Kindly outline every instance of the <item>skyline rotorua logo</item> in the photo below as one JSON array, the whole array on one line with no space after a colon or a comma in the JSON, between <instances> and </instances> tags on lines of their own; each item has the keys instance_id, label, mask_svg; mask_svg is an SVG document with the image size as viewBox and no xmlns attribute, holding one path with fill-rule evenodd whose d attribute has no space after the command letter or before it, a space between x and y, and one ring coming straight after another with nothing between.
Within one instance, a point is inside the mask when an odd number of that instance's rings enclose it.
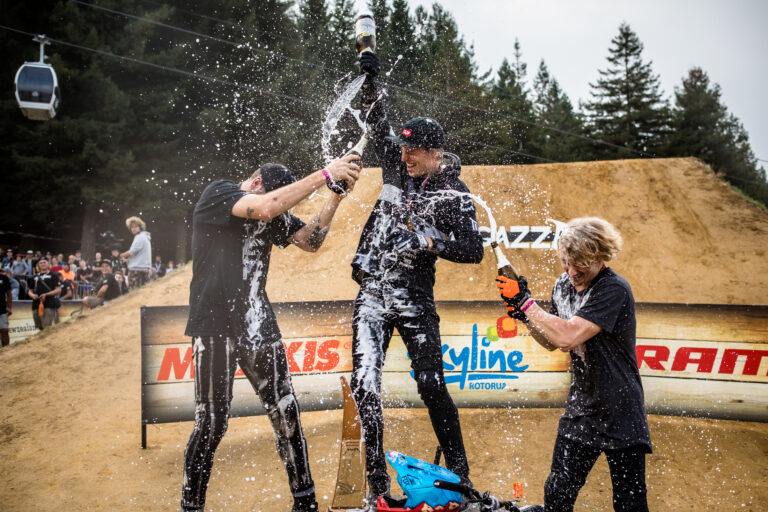
<instances>
[{"instance_id":1,"label":"skyline rotorua logo","mask_svg":"<svg viewBox=\"0 0 768 512\"><path fill-rule=\"evenodd\" d=\"M495 326L490 326L486 331L486 335L479 339L478 330L478 324L473 324L471 344L462 348L458 353L447 344L442 344L443 367L446 372L453 372L457 371L461 373L445 375L446 384L458 383L460 391L464 389L469 382L469 390L505 390L507 385L505 381L520 378L516 374L526 371L530 366L523 363L524 354L518 350L505 351L500 349L493 349L491 343L501 338L511 338L517 336L517 323L512 319L506 316L499 318Z\"/></svg>"},{"instance_id":2,"label":"skyline rotorua logo","mask_svg":"<svg viewBox=\"0 0 768 512\"><path fill-rule=\"evenodd\" d=\"M495 241L507 249L549 249L556 250L559 237L566 225L565 222L552 219L546 219L552 226L545 225L533 226L498 226L494 237L492 237L491 228L487 226L482 226L479 228L483 241L483 247L490 246L491 242Z\"/></svg>"}]
</instances>

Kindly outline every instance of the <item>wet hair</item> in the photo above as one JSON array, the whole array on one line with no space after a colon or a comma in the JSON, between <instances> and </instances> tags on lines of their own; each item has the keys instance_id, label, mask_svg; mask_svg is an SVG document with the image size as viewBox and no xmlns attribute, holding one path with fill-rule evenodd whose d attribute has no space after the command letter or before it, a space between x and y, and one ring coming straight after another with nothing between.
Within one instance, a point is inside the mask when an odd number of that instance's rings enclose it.
<instances>
[{"instance_id":1,"label":"wet hair","mask_svg":"<svg viewBox=\"0 0 768 512\"><path fill-rule=\"evenodd\" d=\"M621 236L614 226L605 220L597 217L583 217L570 220L558 238L558 254L573 266L586 267L597 261L607 262L613 260L621 249L623 241Z\"/></svg>"}]
</instances>

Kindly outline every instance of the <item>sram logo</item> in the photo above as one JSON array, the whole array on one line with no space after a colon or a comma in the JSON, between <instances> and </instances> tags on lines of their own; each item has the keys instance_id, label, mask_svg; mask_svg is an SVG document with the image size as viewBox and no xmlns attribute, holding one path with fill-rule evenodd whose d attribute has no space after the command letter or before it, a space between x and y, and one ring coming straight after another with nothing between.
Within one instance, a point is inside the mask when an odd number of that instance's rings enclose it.
<instances>
[{"instance_id":1,"label":"sram logo","mask_svg":"<svg viewBox=\"0 0 768 512\"><path fill-rule=\"evenodd\" d=\"M494 241L509 249L557 249L557 241L560 234L566 225L566 223L552 219L547 219L547 222L552 224L552 226L499 226L493 234L491 227L483 226L479 228L483 241L484 246L489 246Z\"/></svg>"},{"instance_id":2,"label":"sram logo","mask_svg":"<svg viewBox=\"0 0 768 512\"><path fill-rule=\"evenodd\" d=\"M296 341L284 343L290 371L295 374L300 373L325 372L336 369L340 361L340 355L339 351L340 340L332 339L321 342L315 341ZM194 368L192 352L192 347L187 347L182 356L182 350L178 347L170 347L165 350L157 375L157 382L194 379ZM245 376L239 368L234 376L238 377Z\"/></svg>"},{"instance_id":3,"label":"sram logo","mask_svg":"<svg viewBox=\"0 0 768 512\"><path fill-rule=\"evenodd\" d=\"M749 376L768 376L768 350L728 348L688 347L683 346L677 348L664 345L649 345L643 344L636 346L638 368L642 370L663 371L698 374Z\"/></svg>"}]
</instances>

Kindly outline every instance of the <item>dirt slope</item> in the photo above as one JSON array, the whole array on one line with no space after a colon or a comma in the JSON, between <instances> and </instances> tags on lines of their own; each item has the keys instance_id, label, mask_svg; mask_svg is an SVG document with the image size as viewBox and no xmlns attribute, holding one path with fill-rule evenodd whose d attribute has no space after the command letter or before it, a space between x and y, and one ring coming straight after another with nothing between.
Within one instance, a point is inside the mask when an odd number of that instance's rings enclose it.
<instances>
[{"instance_id":1,"label":"dirt slope","mask_svg":"<svg viewBox=\"0 0 768 512\"><path fill-rule=\"evenodd\" d=\"M157 511L178 509L182 454L192 423L150 426L148 450L140 450L140 391L139 306L186 304L190 271L186 268L74 321L0 351L0 511L59 510ZM579 215L602 215L615 223L626 235L627 247L615 266L630 279L639 300L768 304L767 278L763 266L768 238L768 214L751 206L713 177L694 159L465 169L464 176L470 187L490 204L501 225L544 225L547 218L563 220ZM648 483L652 510L701 510L710 505L719 510L761 511L768 500L768 424L651 416L650 421L655 452L648 460ZM526 480L528 500L539 501L549 465L559 410L461 410L462 422L476 485L502 495L511 493L511 480ZM209 493L210 511L289 510L288 488L266 418L233 419L220 449ZM311 259L293 248L276 252L268 289L273 300L351 299L356 291L349 278L349 257L378 185L371 170L341 211L325 248ZM339 410L303 415L321 507L330 500L338 454ZM478 267L439 263L438 299L495 299L491 257ZM392 410L386 412L388 447L430 460L435 442L425 410ZM557 268L549 250L508 250L522 271L536 277L536 293L543 297ZM603 459L579 498L579 510L610 511L610 483ZM314 205L302 205L296 212L311 216Z\"/></svg>"}]
</instances>

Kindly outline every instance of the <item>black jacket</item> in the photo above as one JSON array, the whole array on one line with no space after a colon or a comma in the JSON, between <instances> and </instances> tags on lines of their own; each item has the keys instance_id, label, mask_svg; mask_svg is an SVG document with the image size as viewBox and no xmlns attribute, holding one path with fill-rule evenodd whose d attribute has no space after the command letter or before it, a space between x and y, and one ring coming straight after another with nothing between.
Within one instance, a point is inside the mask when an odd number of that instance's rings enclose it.
<instances>
[{"instance_id":1,"label":"black jacket","mask_svg":"<svg viewBox=\"0 0 768 512\"><path fill-rule=\"evenodd\" d=\"M431 298L435 279L435 260L439 257L458 263L479 263L483 256L482 238L479 232L474 205L467 187L459 178L461 167L460 161L456 155L445 153L443 171L425 180L409 176L401 159L400 146L384 137L393 134L389 122L381 108L373 108L368 117L371 140L382 169L383 189L363 229L356 253L352 261L353 277L358 282L366 275L421 293ZM434 238L441 238L442 242L435 245L439 252L426 250L397 252L393 250L393 234L412 225L413 230Z\"/></svg>"}]
</instances>

